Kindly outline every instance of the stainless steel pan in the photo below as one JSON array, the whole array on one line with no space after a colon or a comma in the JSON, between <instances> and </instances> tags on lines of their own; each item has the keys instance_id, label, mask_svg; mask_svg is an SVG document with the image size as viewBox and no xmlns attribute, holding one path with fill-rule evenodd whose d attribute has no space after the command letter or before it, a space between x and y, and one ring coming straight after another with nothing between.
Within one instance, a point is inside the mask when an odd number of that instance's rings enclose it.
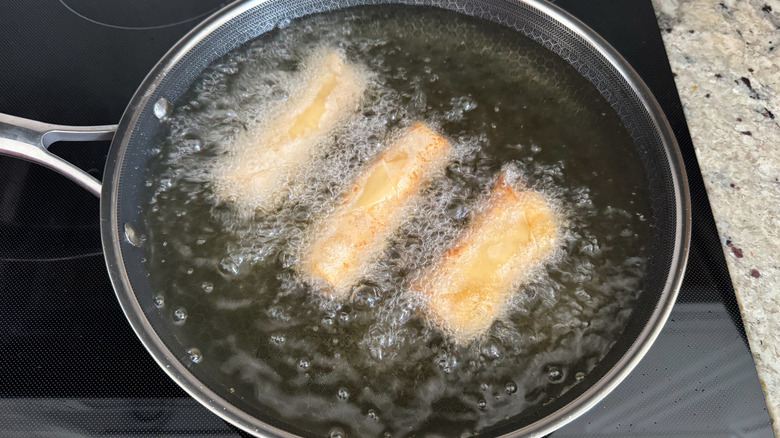
<instances>
[{"instance_id":1,"label":"stainless steel pan","mask_svg":"<svg viewBox=\"0 0 780 438\"><path fill-rule=\"evenodd\" d=\"M686 178L680 153L665 117L646 86L622 57L594 32L558 7L536 0L251 0L234 3L218 12L190 32L163 57L140 85L117 126L76 127L52 125L0 114L0 152L43 165L65 175L101 198L101 232L107 267L120 304L134 331L158 363L183 389L216 414L245 431L262 436L288 437L302 432L249 406L220 386L213 376L201 375L186 365L186 345L181 345L160 321L143 261L144 253L135 225L138 218L145 170L159 122L154 113L168 101L174 102L212 61L242 44L274 28L277 23L305 15L351 6L391 3L434 6L497 22L533 39L566 60L594 84L619 115L633 139L646 170L654 217L654 232L644 291L622 336L585 381L537 411L510 421L490 433L509 436L544 436L590 409L626 377L654 342L671 310L684 273L690 233L690 210ZM113 138L102 182L46 150L55 141L107 140Z\"/></svg>"}]
</instances>

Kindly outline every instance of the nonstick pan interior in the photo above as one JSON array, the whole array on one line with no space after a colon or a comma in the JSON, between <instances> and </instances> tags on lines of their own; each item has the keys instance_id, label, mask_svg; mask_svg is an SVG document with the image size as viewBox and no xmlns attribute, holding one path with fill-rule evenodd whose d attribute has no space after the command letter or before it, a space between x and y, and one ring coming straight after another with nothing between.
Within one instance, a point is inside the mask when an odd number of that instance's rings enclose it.
<instances>
[{"instance_id":1,"label":"nonstick pan interior","mask_svg":"<svg viewBox=\"0 0 780 438\"><path fill-rule=\"evenodd\" d=\"M201 375L189 363L187 349L160 319L144 263L143 236L145 231L138 225L145 171L160 123L153 108L164 100L175 102L210 63L231 50L288 20L314 13L352 6L391 3L434 6L499 23L532 39L564 59L597 88L619 116L632 138L645 167L653 212L653 234L643 291L626 329L607 355L582 383L538 410L510 419L489 432L498 436L514 432L522 435L547 433L561 426L594 404L627 374L655 338L670 310L682 277L687 249L689 221L684 171L674 139L657 104L633 71L594 34L554 7L540 3L503 0L467 1L410 1L395 2L355 0L341 2L269 0L237 3L225 9L194 30L166 55L141 85L123 117L108 158L101 208L104 248L111 277L122 307L138 336L158 362L183 388L216 413L248 431L281 436L291 433L305 434L232 395L213 375Z\"/></svg>"}]
</instances>

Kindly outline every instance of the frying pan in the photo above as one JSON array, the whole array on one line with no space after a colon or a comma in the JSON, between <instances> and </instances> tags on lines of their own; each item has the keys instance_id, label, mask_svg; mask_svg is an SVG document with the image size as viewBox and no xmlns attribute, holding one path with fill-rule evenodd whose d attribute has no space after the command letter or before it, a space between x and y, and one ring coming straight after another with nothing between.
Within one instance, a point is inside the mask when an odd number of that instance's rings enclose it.
<instances>
[{"instance_id":1,"label":"frying pan","mask_svg":"<svg viewBox=\"0 0 780 438\"><path fill-rule=\"evenodd\" d=\"M154 113L164 111L168 102L175 102L210 63L231 50L273 29L278 23L306 15L352 6L396 3L437 7L488 20L513 29L563 58L595 86L614 109L631 136L645 168L653 213L653 232L643 290L624 332L599 364L577 385L545 406L509 419L488 432L497 436L545 436L593 407L628 375L656 339L671 310L684 273L690 234L690 208L686 177L681 155L671 130L659 106L644 83L620 55L592 30L556 6L535 0L250 0L236 2L214 14L180 40L158 63L140 85L117 126L78 127L53 125L0 114L0 153L41 164L67 176L101 199L101 234L107 267L119 302L134 331L158 364L188 393L213 412L243 430L260 436L287 437L307 434L235 397L219 381L218 376L206 375L188 365L187 350L166 327L157 309L144 263L143 242L135 225L138 221L146 165L155 146L153 139L161 123ZM112 139L102 182L46 150L56 141L94 141Z\"/></svg>"}]
</instances>

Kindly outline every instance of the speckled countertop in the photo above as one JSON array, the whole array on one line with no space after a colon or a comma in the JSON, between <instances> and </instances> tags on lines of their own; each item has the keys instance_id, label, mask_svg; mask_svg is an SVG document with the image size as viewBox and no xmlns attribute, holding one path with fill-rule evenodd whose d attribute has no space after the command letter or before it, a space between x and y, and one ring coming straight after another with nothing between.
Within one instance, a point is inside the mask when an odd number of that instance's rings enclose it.
<instances>
[{"instance_id":1,"label":"speckled countertop","mask_svg":"<svg viewBox=\"0 0 780 438\"><path fill-rule=\"evenodd\" d=\"M762 382L776 435L780 436L780 0L653 0L654 5L703 176L759 376Z\"/></svg>"}]
</instances>

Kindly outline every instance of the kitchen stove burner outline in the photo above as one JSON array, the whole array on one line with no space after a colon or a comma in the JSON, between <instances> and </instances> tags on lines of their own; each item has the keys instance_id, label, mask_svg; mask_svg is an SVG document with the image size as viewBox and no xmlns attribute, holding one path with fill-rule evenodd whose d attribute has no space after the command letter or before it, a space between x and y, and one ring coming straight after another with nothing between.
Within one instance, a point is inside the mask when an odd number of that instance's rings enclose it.
<instances>
[{"instance_id":1,"label":"kitchen stove burner outline","mask_svg":"<svg viewBox=\"0 0 780 438\"><path fill-rule=\"evenodd\" d=\"M152 30L176 26L188 23L195 23L224 6L225 2L210 0L167 0L162 2L153 0L137 0L125 2L112 2L110 9L100 0L59 0L59 3L72 13L85 20L101 26L123 30ZM182 2L186 3L185 7L181 7Z\"/></svg>"}]
</instances>

